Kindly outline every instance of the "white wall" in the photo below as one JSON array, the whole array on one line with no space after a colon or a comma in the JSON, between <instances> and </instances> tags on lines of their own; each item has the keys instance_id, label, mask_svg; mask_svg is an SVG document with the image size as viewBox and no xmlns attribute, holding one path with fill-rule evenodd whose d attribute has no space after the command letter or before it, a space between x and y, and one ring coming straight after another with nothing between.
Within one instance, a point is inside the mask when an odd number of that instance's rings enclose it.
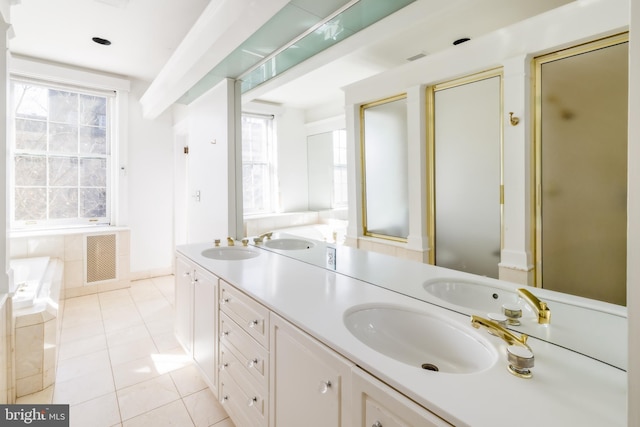
<instances>
[{"instance_id":1,"label":"white wall","mask_svg":"<svg viewBox=\"0 0 640 427\"><path fill-rule=\"evenodd\" d=\"M141 81L132 81L129 99L127 163L126 170L128 185L127 191L128 219L123 225L130 226L130 248L131 258L130 269L132 279L148 277L160 274L167 274L172 271L173 249L173 199L171 190L173 186L173 141L172 118L170 114L166 113L153 120L144 119L139 99L149 85Z\"/></svg>"},{"instance_id":2,"label":"white wall","mask_svg":"<svg viewBox=\"0 0 640 427\"><path fill-rule=\"evenodd\" d=\"M188 106L181 114L186 122L189 153L184 159L186 175L186 197L187 241L190 243L211 241L218 239L224 240L228 236L236 237L234 218L236 210L234 193L235 189L234 179L228 176L234 174L236 136L235 85L232 80L225 80ZM199 191L201 196L199 202L194 196Z\"/></svg>"},{"instance_id":3,"label":"white wall","mask_svg":"<svg viewBox=\"0 0 640 427\"><path fill-rule=\"evenodd\" d=\"M283 113L276 115L279 189L279 203L281 212L308 211L307 150L307 146L304 111L288 107Z\"/></svg>"}]
</instances>

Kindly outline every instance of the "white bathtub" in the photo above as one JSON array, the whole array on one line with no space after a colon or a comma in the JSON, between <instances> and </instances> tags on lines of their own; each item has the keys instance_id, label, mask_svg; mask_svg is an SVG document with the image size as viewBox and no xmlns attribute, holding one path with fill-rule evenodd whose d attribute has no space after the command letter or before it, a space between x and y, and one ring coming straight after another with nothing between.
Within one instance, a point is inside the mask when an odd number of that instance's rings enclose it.
<instances>
[{"instance_id":1,"label":"white bathtub","mask_svg":"<svg viewBox=\"0 0 640 427\"><path fill-rule=\"evenodd\" d=\"M31 258L14 259L10 261L10 267L13 271L14 293L13 298L13 306L14 310L20 309L33 306L37 299L48 298L51 292L51 288L54 277L54 265L50 265L50 257L35 257Z\"/></svg>"},{"instance_id":2,"label":"white bathtub","mask_svg":"<svg viewBox=\"0 0 640 427\"><path fill-rule=\"evenodd\" d=\"M304 238L312 239L332 243L342 244L344 242L346 231L346 221L333 220L332 224L312 224L283 228L279 228L272 231L277 232L281 232L298 236Z\"/></svg>"},{"instance_id":3,"label":"white bathtub","mask_svg":"<svg viewBox=\"0 0 640 427\"><path fill-rule=\"evenodd\" d=\"M61 324L60 320L59 299L63 283L63 262L55 258L43 257L35 257L10 260L13 278L13 294L12 298L13 316L13 329L15 340L15 364L14 368L15 390L15 397L20 397L40 391L52 385L55 379L58 340Z\"/></svg>"}]
</instances>

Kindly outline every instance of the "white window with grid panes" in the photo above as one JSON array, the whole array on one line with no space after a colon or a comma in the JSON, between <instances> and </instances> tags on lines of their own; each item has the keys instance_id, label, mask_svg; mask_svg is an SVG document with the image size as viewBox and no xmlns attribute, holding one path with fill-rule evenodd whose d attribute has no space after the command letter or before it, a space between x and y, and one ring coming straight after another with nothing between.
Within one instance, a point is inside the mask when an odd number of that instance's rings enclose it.
<instances>
[{"instance_id":1,"label":"white window with grid panes","mask_svg":"<svg viewBox=\"0 0 640 427\"><path fill-rule=\"evenodd\" d=\"M276 193L277 180L275 176L276 166L276 154L275 127L273 116L248 114L244 113L242 117L242 157L243 179L243 208L246 215L274 212L276 208L273 198Z\"/></svg>"},{"instance_id":2,"label":"white window with grid panes","mask_svg":"<svg viewBox=\"0 0 640 427\"><path fill-rule=\"evenodd\" d=\"M11 226L15 229L32 227L48 228L110 223L111 144L112 140L111 119L115 93L77 89L28 80L12 79L10 112L13 129L11 140Z\"/></svg>"},{"instance_id":3,"label":"white window with grid panes","mask_svg":"<svg viewBox=\"0 0 640 427\"><path fill-rule=\"evenodd\" d=\"M347 171L347 153L346 130L344 129L333 131L333 176L333 206L334 208L347 206L348 202Z\"/></svg>"}]
</instances>

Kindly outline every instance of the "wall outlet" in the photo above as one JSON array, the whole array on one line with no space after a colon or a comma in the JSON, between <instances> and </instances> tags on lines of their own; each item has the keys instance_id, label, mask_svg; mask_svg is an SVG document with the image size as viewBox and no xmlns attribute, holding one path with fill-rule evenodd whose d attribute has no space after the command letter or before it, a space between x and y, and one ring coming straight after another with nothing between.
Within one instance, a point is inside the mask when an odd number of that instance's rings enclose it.
<instances>
[{"instance_id":1,"label":"wall outlet","mask_svg":"<svg viewBox=\"0 0 640 427\"><path fill-rule=\"evenodd\" d=\"M327 247L326 263L326 267L335 270L336 268L336 248L332 247Z\"/></svg>"}]
</instances>

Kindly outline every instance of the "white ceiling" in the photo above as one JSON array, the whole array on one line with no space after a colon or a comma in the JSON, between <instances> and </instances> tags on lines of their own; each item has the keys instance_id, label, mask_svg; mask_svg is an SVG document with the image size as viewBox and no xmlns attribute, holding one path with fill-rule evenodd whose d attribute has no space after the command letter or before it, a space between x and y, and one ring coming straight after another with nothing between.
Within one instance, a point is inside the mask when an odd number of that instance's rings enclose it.
<instances>
[{"instance_id":1,"label":"white ceiling","mask_svg":"<svg viewBox=\"0 0 640 427\"><path fill-rule=\"evenodd\" d=\"M18 54L150 81L154 79L208 4L209 0L24 0L11 8L11 19L15 37L9 41L10 52ZM348 53L334 48L335 55L325 54L326 62L309 72L292 71L250 95L261 100L304 108L340 101L342 96L341 87L407 62L408 57L421 53L431 54L451 46L452 41L461 37L476 37L569 2L572 0L418 0L408 7L411 13L400 11L401 18L393 27L377 26L378 30L365 38L361 35L358 49L350 49ZM95 36L111 40L112 46L102 46L90 41Z\"/></svg>"},{"instance_id":2,"label":"white ceiling","mask_svg":"<svg viewBox=\"0 0 640 427\"><path fill-rule=\"evenodd\" d=\"M23 0L11 8L11 22L15 35L9 42L9 49L13 53L150 81L156 76L207 5L210 0ZM94 43L91 37L101 37L111 41L113 45L105 46Z\"/></svg>"}]
</instances>

